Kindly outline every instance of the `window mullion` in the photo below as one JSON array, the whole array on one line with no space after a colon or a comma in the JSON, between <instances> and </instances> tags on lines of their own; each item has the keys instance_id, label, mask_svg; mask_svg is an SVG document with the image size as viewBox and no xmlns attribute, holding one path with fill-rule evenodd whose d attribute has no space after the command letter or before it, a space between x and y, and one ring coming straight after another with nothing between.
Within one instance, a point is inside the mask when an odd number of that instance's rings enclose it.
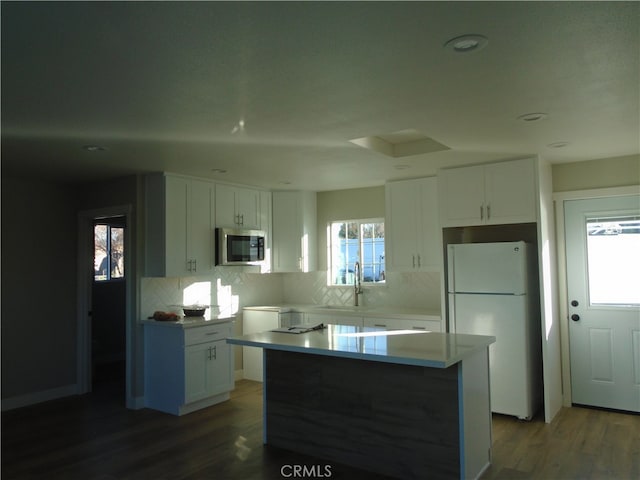
<instances>
[{"instance_id":1,"label":"window mullion","mask_svg":"<svg viewBox=\"0 0 640 480\"><path fill-rule=\"evenodd\" d=\"M106 280L111 280L111 269L112 265L111 264L112 260L111 231L111 226L107 224L106 229L106 245L107 263L106 276Z\"/></svg>"}]
</instances>

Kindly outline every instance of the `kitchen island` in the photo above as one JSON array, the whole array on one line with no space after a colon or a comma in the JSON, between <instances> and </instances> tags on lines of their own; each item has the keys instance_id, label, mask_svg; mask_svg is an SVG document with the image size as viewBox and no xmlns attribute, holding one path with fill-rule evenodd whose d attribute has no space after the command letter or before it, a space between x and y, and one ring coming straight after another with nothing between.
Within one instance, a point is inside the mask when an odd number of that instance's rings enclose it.
<instances>
[{"instance_id":1,"label":"kitchen island","mask_svg":"<svg viewBox=\"0 0 640 480\"><path fill-rule=\"evenodd\" d=\"M226 339L231 344L264 348L264 443L270 445L400 478L477 478L489 466L491 459L491 415L489 389L488 346L495 341L495 337L337 325L329 324L324 329L295 334L270 331Z\"/></svg>"}]
</instances>

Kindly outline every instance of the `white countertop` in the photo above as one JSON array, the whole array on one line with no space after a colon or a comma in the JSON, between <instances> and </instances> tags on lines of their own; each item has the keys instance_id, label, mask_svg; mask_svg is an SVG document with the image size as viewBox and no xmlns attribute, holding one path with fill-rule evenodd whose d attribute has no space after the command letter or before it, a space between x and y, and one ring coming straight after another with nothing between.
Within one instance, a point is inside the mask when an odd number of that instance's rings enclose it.
<instances>
[{"instance_id":1,"label":"white countertop","mask_svg":"<svg viewBox=\"0 0 640 480\"><path fill-rule=\"evenodd\" d=\"M254 334L228 338L227 342L231 344L258 347L277 350L401 364L441 368L446 368L495 342L495 337L463 334L452 334L411 330L389 330L381 328L360 327L330 324L323 329L300 334L293 334L268 331Z\"/></svg>"},{"instance_id":2,"label":"white countertop","mask_svg":"<svg viewBox=\"0 0 640 480\"><path fill-rule=\"evenodd\" d=\"M193 328L211 325L232 322L237 318L233 315L213 315L215 316L193 317L182 317L177 321L160 321L149 319L140 320L140 324L163 326L161 327L178 328Z\"/></svg>"},{"instance_id":3,"label":"white countertop","mask_svg":"<svg viewBox=\"0 0 640 480\"><path fill-rule=\"evenodd\" d=\"M292 312L313 313L343 315L385 318L404 318L441 321L441 311L429 311L424 309L397 307L356 306L344 305L295 304L284 304L282 305L269 305L247 306L242 309L262 311L270 311L283 313Z\"/></svg>"}]
</instances>

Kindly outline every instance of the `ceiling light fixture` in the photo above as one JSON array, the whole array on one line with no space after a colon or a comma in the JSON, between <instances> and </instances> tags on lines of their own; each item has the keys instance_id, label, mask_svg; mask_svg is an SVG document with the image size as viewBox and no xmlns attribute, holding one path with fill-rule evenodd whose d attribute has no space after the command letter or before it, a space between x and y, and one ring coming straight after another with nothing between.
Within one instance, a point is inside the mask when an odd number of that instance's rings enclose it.
<instances>
[{"instance_id":1,"label":"ceiling light fixture","mask_svg":"<svg viewBox=\"0 0 640 480\"><path fill-rule=\"evenodd\" d=\"M448 49L456 53L469 53L478 51L484 48L488 43L487 37L477 34L466 34L450 39L444 44L444 48Z\"/></svg>"},{"instance_id":2,"label":"ceiling light fixture","mask_svg":"<svg viewBox=\"0 0 640 480\"><path fill-rule=\"evenodd\" d=\"M85 145L81 148L84 149L86 151L90 152L94 152L105 151L106 149L105 147L97 145Z\"/></svg>"},{"instance_id":3,"label":"ceiling light fixture","mask_svg":"<svg viewBox=\"0 0 640 480\"><path fill-rule=\"evenodd\" d=\"M547 145L547 147L552 148L563 148L569 145L569 142L568 142L560 141L562 142L558 142L552 143Z\"/></svg>"},{"instance_id":4,"label":"ceiling light fixture","mask_svg":"<svg viewBox=\"0 0 640 480\"><path fill-rule=\"evenodd\" d=\"M517 119L526 123L535 122L542 120L548 117L548 114L540 112L537 112L533 113L528 113L517 117Z\"/></svg>"}]
</instances>

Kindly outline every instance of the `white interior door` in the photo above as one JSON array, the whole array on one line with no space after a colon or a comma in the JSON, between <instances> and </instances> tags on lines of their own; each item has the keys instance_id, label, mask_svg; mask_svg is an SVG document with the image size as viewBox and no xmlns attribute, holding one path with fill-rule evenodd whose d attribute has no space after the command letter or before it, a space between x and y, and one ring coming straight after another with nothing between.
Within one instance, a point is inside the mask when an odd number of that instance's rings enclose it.
<instances>
[{"instance_id":1,"label":"white interior door","mask_svg":"<svg viewBox=\"0 0 640 480\"><path fill-rule=\"evenodd\" d=\"M570 355L572 394L573 403L640 412L640 195L565 201L565 216Z\"/></svg>"}]
</instances>

